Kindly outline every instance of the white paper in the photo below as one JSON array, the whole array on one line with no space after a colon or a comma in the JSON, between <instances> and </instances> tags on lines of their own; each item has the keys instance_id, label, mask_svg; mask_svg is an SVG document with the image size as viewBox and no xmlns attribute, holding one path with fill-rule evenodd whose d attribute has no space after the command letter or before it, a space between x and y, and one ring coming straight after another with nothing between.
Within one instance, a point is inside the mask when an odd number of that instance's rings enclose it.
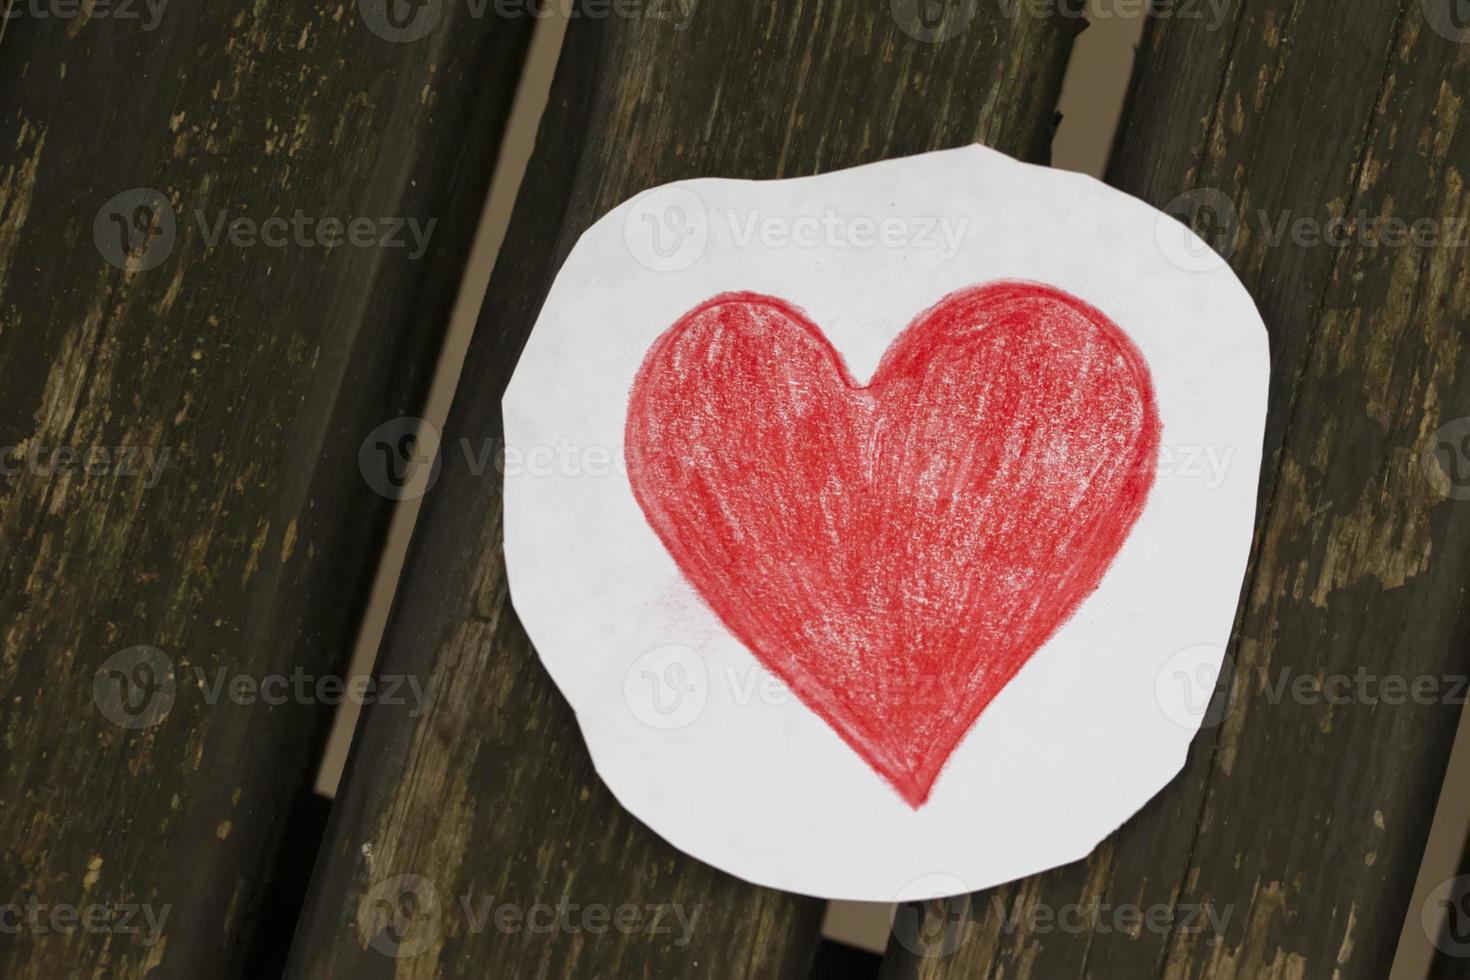
<instances>
[{"instance_id":1,"label":"white paper","mask_svg":"<svg viewBox=\"0 0 1470 980\"><path fill-rule=\"evenodd\" d=\"M627 810L685 853L754 883L827 898L891 902L975 891L1082 858L1177 774L1202 717L1229 636L1251 541L1268 382L1268 339L1254 304L1231 270L1175 219L1085 176L1024 164L977 145L804 178L763 182L704 179L656 188L613 210L582 236L558 275L505 396L505 551L513 602L545 666L574 709L598 772ZM1141 516L1097 588L981 714L918 809L909 806L822 720L769 675L688 584L635 502L622 458L630 385L652 343L686 312L719 292L747 290L782 298L819 325L860 383L913 317L956 289L1006 279L1043 281L1098 307L1138 345L1150 369L1163 433L1157 478Z\"/></svg>"}]
</instances>

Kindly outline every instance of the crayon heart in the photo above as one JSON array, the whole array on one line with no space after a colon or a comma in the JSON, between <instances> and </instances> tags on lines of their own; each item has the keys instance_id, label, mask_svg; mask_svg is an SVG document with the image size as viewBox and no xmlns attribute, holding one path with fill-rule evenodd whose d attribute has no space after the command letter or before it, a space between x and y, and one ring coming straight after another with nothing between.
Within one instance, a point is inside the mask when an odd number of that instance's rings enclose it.
<instances>
[{"instance_id":1,"label":"crayon heart","mask_svg":"<svg viewBox=\"0 0 1470 980\"><path fill-rule=\"evenodd\" d=\"M1153 482L1161 429L1147 364L1124 332L1099 311L1061 290L1030 282L999 282L956 291L917 317L891 345L868 384L858 385L815 323L780 299L749 293L720 294L682 316L650 349L633 385L626 424L626 455L632 490L646 518L686 578L734 636L917 809L926 799L946 760L992 700L1097 586L1136 522Z\"/></svg>"}]
</instances>

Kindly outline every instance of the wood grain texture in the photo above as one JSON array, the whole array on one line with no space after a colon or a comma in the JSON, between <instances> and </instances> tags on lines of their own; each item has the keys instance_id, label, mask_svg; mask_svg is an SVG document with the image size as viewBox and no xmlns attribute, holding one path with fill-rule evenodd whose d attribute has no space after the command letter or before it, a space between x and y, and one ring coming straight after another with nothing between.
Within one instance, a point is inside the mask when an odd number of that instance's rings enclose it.
<instances>
[{"instance_id":1,"label":"wood grain texture","mask_svg":"<svg viewBox=\"0 0 1470 980\"><path fill-rule=\"evenodd\" d=\"M6 978L255 976L252 941L283 946L286 935L257 935L269 905L270 876L291 805L308 791L334 698L330 687L270 704L211 689L222 678L340 672L379 546L387 506L359 472L358 448L371 428L417 405L465 259L532 21L475 21L455 7L420 41L394 44L366 27L355 2L127 5L14 4L4 25L0 77L0 334L0 746L0 905L7 909L0 962ZM384 244L382 219L437 220L424 246ZM367 217L354 243L323 247L316 222ZM52 459L58 446L89 454L87 469ZM58 907L99 908L87 928Z\"/></svg>"},{"instance_id":2,"label":"wood grain texture","mask_svg":"<svg viewBox=\"0 0 1470 980\"><path fill-rule=\"evenodd\" d=\"M1219 32L1186 18L1156 20L1147 34L1109 181L1162 207L1172 202L1223 248L1260 307L1272 339L1273 373L1256 539L1239 611L1222 721L1198 735L1183 774L1084 862L922 912L915 950L893 942L885 962L884 977L1380 978L1388 974L1454 735L1467 657L1464 595L1470 578L1469 383L1463 357L1470 317L1470 200L1465 195L1470 139L1462 101L1470 86L1470 47L1447 35L1451 6L1438 0L1333 4L1246 0ZM1324 244L1310 230L1346 216L1348 244ZM1389 219L1434 221L1438 240L1411 239Z\"/></svg>"},{"instance_id":3,"label":"wood grain texture","mask_svg":"<svg viewBox=\"0 0 1470 980\"><path fill-rule=\"evenodd\" d=\"M704 0L682 28L646 18L572 22L536 147L447 426L442 476L425 502L378 666L385 673L422 675L432 692L430 710L416 722L371 708L361 722L287 975L608 977L804 977L817 937L820 902L752 887L678 853L621 810L592 768L572 713L542 669L508 603L501 547L501 484L493 466L477 474L460 447L494 447L501 435L499 399L556 269L582 231L612 206L651 185L691 177L771 178L801 175L978 140L1033 159L1044 155L1074 21L1024 16L1004 20L982 4L960 35L939 43L919 43L899 28L885 3L820 2L780 5ZM682 945L680 933L592 934L575 911L572 928L502 928L471 913L487 904L521 909L564 903L578 907L668 903L699 919Z\"/></svg>"}]
</instances>

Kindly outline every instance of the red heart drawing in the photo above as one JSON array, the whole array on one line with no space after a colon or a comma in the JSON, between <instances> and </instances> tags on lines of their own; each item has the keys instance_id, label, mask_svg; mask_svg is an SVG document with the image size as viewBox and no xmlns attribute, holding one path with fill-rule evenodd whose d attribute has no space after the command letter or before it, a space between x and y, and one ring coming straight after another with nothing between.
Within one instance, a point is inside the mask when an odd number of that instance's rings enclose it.
<instances>
[{"instance_id":1,"label":"red heart drawing","mask_svg":"<svg viewBox=\"0 0 1470 980\"><path fill-rule=\"evenodd\" d=\"M752 293L722 293L685 314L651 347L633 385L626 426L626 456L633 492L649 523L684 575L736 638L830 726L915 809L924 804L943 765L988 704L1096 587L1141 513L1154 479L1161 430L1148 367L1132 341L1101 312L1055 287L1012 280L956 291L917 317L889 348L869 384L860 387L818 327L784 301Z\"/></svg>"}]
</instances>

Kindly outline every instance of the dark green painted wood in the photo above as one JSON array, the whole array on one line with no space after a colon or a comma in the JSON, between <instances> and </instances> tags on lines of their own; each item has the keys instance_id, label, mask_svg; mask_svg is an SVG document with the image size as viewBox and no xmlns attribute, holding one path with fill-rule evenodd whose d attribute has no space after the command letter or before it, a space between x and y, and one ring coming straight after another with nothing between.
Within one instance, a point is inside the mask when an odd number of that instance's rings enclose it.
<instances>
[{"instance_id":1,"label":"dark green painted wood","mask_svg":"<svg viewBox=\"0 0 1470 980\"><path fill-rule=\"evenodd\" d=\"M15 0L0 43L0 439L0 821L0 972L7 977L251 977L290 936L260 925L283 917L270 880L291 809L309 788L331 710L331 688L273 705L209 691L219 678L341 671L379 547L388 506L359 473L358 447L368 429L417 405L465 259L532 20L475 20L462 5L440 9L433 30L416 42L394 43L367 28L355 2L255 4L73 4ZM383 246L381 219L437 220L425 248ZM88 452L89 468L45 472L56 447ZM356 244L322 247L346 231L321 221L367 217ZM224 230L236 218L262 223L254 245L244 224ZM90 915L90 931L64 908Z\"/></svg>"}]
</instances>

